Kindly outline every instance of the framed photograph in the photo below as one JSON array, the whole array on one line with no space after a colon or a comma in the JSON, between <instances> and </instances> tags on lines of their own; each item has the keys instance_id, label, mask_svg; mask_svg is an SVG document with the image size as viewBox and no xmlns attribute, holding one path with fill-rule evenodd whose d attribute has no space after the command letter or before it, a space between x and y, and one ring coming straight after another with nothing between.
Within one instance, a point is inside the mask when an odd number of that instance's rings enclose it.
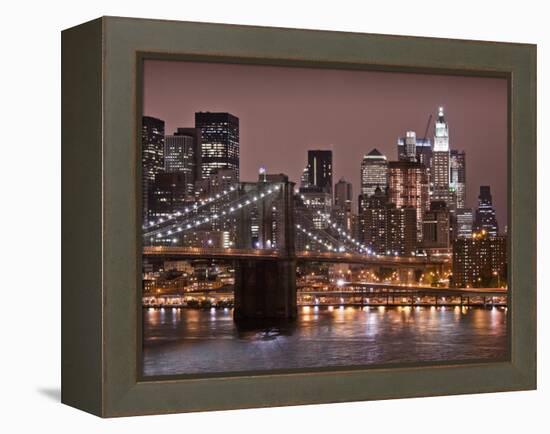
<instances>
[{"instance_id":1,"label":"framed photograph","mask_svg":"<svg viewBox=\"0 0 550 434\"><path fill-rule=\"evenodd\" d=\"M533 45L104 17L62 32L62 286L62 402L104 417L532 389L536 387L536 51Z\"/></svg>"}]
</instances>

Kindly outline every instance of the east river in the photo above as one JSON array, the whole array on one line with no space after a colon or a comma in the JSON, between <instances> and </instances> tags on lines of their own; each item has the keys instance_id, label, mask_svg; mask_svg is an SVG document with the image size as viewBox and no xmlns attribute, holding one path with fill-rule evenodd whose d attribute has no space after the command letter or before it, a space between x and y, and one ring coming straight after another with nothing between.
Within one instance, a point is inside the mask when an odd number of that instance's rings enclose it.
<instances>
[{"instance_id":1,"label":"east river","mask_svg":"<svg viewBox=\"0 0 550 434\"><path fill-rule=\"evenodd\" d=\"M483 360L501 360L507 357L508 345L505 308L415 307L335 307L331 308L323 307L300 307L297 321L293 325L243 330L234 325L231 309L217 309L205 310L181 308L143 309L143 367L145 376L175 375L330 367L375 365L396 363Z\"/></svg>"}]
</instances>

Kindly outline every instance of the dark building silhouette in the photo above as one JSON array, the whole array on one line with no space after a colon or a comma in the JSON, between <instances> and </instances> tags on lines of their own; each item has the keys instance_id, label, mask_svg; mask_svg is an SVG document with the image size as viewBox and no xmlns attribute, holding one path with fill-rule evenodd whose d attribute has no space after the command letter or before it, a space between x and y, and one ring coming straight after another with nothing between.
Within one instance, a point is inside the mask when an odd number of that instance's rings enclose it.
<instances>
[{"instance_id":1,"label":"dark building silhouette","mask_svg":"<svg viewBox=\"0 0 550 434\"><path fill-rule=\"evenodd\" d=\"M148 217L149 192L156 175L164 170L164 151L165 129L165 123L163 120L147 116L143 116L142 121L142 147L141 151L142 167L142 216L145 221Z\"/></svg>"},{"instance_id":2,"label":"dark building silhouette","mask_svg":"<svg viewBox=\"0 0 550 434\"><path fill-rule=\"evenodd\" d=\"M196 128L178 128L176 132L172 135L165 136L164 165L165 172L173 172L184 175L187 193L190 197L194 194L195 182L201 178L200 170L201 156L201 130Z\"/></svg>"},{"instance_id":3,"label":"dark building silhouette","mask_svg":"<svg viewBox=\"0 0 550 434\"><path fill-rule=\"evenodd\" d=\"M187 191L186 175L182 172L172 172L170 173L157 173L157 174L150 190L149 199L149 219L156 219L160 217L164 217L184 208L189 198Z\"/></svg>"},{"instance_id":4,"label":"dark building silhouette","mask_svg":"<svg viewBox=\"0 0 550 434\"><path fill-rule=\"evenodd\" d=\"M208 178L212 172L218 169L230 169L235 171L238 180L240 176L239 167L240 148L239 147L239 119L231 114L227 113L197 112L195 115L195 127L201 130L201 178L204 179Z\"/></svg>"},{"instance_id":5,"label":"dark building silhouette","mask_svg":"<svg viewBox=\"0 0 550 434\"><path fill-rule=\"evenodd\" d=\"M496 213L492 203L492 196L490 190L490 186L480 186L480 193L478 197L478 207L476 211L475 222L475 230L479 232L480 231L485 230L489 235L494 237L498 235L498 223L496 217Z\"/></svg>"},{"instance_id":6,"label":"dark building silhouette","mask_svg":"<svg viewBox=\"0 0 550 434\"><path fill-rule=\"evenodd\" d=\"M318 188L327 193L332 194L332 151L328 150L308 150L308 157L307 173L308 183L308 187Z\"/></svg>"},{"instance_id":7,"label":"dark building silhouette","mask_svg":"<svg viewBox=\"0 0 550 434\"><path fill-rule=\"evenodd\" d=\"M444 201L432 201L430 205L430 209L424 213L423 220L423 247L427 249L436 248L441 249L450 248L450 216L449 211Z\"/></svg>"}]
</instances>

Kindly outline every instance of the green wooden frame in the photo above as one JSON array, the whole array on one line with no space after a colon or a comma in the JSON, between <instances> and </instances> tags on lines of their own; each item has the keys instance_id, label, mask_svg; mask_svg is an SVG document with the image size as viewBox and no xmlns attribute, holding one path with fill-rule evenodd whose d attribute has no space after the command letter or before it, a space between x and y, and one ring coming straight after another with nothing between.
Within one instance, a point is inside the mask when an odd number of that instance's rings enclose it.
<instances>
[{"instance_id":1,"label":"green wooden frame","mask_svg":"<svg viewBox=\"0 0 550 434\"><path fill-rule=\"evenodd\" d=\"M212 24L105 17L62 31L62 402L103 417L350 401L532 389L536 388L536 46L532 45ZM507 77L509 85L509 137L508 156L509 184L509 332L511 348L511 360L499 362L356 368L276 373L269 372L195 378L140 379L137 356L141 347L139 294L140 246L140 212L139 153L140 63L145 58L162 58L276 65Z\"/></svg>"}]
</instances>

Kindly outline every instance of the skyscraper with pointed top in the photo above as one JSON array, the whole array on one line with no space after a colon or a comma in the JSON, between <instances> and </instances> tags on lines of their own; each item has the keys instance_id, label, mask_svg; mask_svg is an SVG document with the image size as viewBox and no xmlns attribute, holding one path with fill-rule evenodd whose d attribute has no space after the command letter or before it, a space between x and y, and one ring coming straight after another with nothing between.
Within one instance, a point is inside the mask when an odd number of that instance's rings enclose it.
<instances>
[{"instance_id":1,"label":"skyscraper with pointed top","mask_svg":"<svg viewBox=\"0 0 550 434\"><path fill-rule=\"evenodd\" d=\"M444 111L444 107L439 107L438 116L435 123L434 142L431 173L433 185L433 191L432 200L439 201L444 201L450 205L452 200L449 183L450 179L450 157L449 134L449 126L445 119Z\"/></svg>"},{"instance_id":2,"label":"skyscraper with pointed top","mask_svg":"<svg viewBox=\"0 0 550 434\"><path fill-rule=\"evenodd\" d=\"M492 197L490 189L490 186L480 186L480 192L478 198L478 207L476 211L475 222L475 227L476 231L486 231L490 236L494 237L498 235L498 223L496 217L496 213L492 201Z\"/></svg>"}]
</instances>

